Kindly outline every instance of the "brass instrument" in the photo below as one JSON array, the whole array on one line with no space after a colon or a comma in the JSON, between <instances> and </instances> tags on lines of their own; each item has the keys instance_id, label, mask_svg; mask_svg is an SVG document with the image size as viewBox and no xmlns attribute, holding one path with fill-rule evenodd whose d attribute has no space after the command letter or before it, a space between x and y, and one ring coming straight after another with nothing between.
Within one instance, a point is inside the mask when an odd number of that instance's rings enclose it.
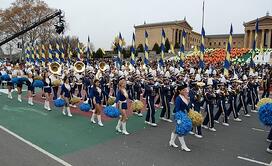
<instances>
[{"instance_id":1,"label":"brass instrument","mask_svg":"<svg viewBox=\"0 0 272 166\"><path fill-rule=\"evenodd\" d=\"M49 70L52 74L59 75L61 74L61 66L58 62L54 62L50 64L49 65Z\"/></svg>"},{"instance_id":2,"label":"brass instrument","mask_svg":"<svg viewBox=\"0 0 272 166\"><path fill-rule=\"evenodd\" d=\"M100 62L99 65L99 70L103 72L106 70L106 63L104 62Z\"/></svg>"},{"instance_id":3,"label":"brass instrument","mask_svg":"<svg viewBox=\"0 0 272 166\"><path fill-rule=\"evenodd\" d=\"M102 76L102 74L106 69L106 63L104 62L100 62L99 65L99 69L96 74L95 77L95 78L99 80Z\"/></svg>"},{"instance_id":4,"label":"brass instrument","mask_svg":"<svg viewBox=\"0 0 272 166\"><path fill-rule=\"evenodd\" d=\"M81 73L85 71L85 64L83 62L79 61L78 61L74 64L73 68L74 66L74 71L77 73Z\"/></svg>"}]
</instances>

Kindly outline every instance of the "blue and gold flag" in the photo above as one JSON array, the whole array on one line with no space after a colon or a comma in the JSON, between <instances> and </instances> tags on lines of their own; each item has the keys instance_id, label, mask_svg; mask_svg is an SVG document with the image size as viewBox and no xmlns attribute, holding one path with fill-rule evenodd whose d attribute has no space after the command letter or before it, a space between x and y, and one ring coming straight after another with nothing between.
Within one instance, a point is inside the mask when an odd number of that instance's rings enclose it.
<instances>
[{"instance_id":1,"label":"blue and gold flag","mask_svg":"<svg viewBox=\"0 0 272 166\"><path fill-rule=\"evenodd\" d=\"M145 37L144 52L145 55L144 60L144 64L147 65L149 64L149 55L148 50L149 52L148 43L148 34L146 30L145 32Z\"/></svg>"},{"instance_id":2,"label":"blue and gold flag","mask_svg":"<svg viewBox=\"0 0 272 166\"><path fill-rule=\"evenodd\" d=\"M135 49L135 34L133 33L132 41L131 54L131 62L130 60L131 65L133 65L134 67L135 63L135 52L136 54Z\"/></svg>"},{"instance_id":3,"label":"blue and gold flag","mask_svg":"<svg viewBox=\"0 0 272 166\"><path fill-rule=\"evenodd\" d=\"M164 30L165 29L162 29L162 33L161 36L162 34L161 39L161 57L159 62L160 66L164 66L164 60L165 48L166 34Z\"/></svg>"},{"instance_id":4,"label":"blue and gold flag","mask_svg":"<svg viewBox=\"0 0 272 166\"><path fill-rule=\"evenodd\" d=\"M231 60L230 62L231 58L230 60L231 54L232 38L233 32L233 28L231 23L230 32L230 33L228 41L226 45L227 45L226 48L226 57L224 63L224 75L227 76L229 75L229 71L228 73L231 63L230 65Z\"/></svg>"},{"instance_id":5,"label":"blue and gold flag","mask_svg":"<svg viewBox=\"0 0 272 166\"><path fill-rule=\"evenodd\" d=\"M185 41L186 37L186 33L184 30L182 33L182 42L180 48L180 67L183 67L185 58L185 49L186 39Z\"/></svg>"},{"instance_id":6,"label":"blue and gold flag","mask_svg":"<svg viewBox=\"0 0 272 166\"><path fill-rule=\"evenodd\" d=\"M201 39L200 52L200 56L199 67L202 69L204 69L205 65L204 61L205 47L205 32L204 27L202 27L201 34Z\"/></svg>"}]
</instances>

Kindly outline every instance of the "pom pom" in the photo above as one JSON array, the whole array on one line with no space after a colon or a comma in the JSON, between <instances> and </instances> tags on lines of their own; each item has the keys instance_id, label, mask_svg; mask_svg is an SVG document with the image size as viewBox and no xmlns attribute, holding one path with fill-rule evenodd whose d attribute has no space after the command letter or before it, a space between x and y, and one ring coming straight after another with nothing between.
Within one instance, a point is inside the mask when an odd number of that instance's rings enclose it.
<instances>
[{"instance_id":1,"label":"pom pom","mask_svg":"<svg viewBox=\"0 0 272 166\"><path fill-rule=\"evenodd\" d=\"M133 111L139 111L143 109L144 107L144 106L143 102L139 100L135 100L134 102L133 100L131 107Z\"/></svg>"},{"instance_id":2,"label":"pom pom","mask_svg":"<svg viewBox=\"0 0 272 166\"><path fill-rule=\"evenodd\" d=\"M264 98L260 100L257 104L257 108L259 108L263 105L267 103L272 103L272 99L270 98Z\"/></svg>"},{"instance_id":3,"label":"pom pom","mask_svg":"<svg viewBox=\"0 0 272 166\"><path fill-rule=\"evenodd\" d=\"M108 105L112 105L116 102L115 101L116 98L112 96L110 96L108 100Z\"/></svg>"},{"instance_id":4,"label":"pom pom","mask_svg":"<svg viewBox=\"0 0 272 166\"><path fill-rule=\"evenodd\" d=\"M85 112L89 112L91 108L91 106L87 103L81 103L79 107L81 111Z\"/></svg>"},{"instance_id":5,"label":"pom pom","mask_svg":"<svg viewBox=\"0 0 272 166\"><path fill-rule=\"evenodd\" d=\"M43 81L39 80L34 80L33 85L33 86L38 88L42 88L44 85Z\"/></svg>"},{"instance_id":6,"label":"pom pom","mask_svg":"<svg viewBox=\"0 0 272 166\"><path fill-rule=\"evenodd\" d=\"M54 100L54 105L57 107L63 107L65 105L65 101L62 99L58 99Z\"/></svg>"},{"instance_id":7,"label":"pom pom","mask_svg":"<svg viewBox=\"0 0 272 166\"><path fill-rule=\"evenodd\" d=\"M258 112L260 121L265 125L268 126L272 126L272 103L267 103L265 104L260 107L259 108Z\"/></svg>"},{"instance_id":8,"label":"pom pom","mask_svg":"<svg viewBox=\"0 0 272 166\"><path fill-rule=\"evenodd\" d=\"M198 111L190 110L188 114L188 117L192 120L192 124L195 126L200 126L203 122L204 120L202 114L197 112Z\"/></svg>"},{"instance_id":9,"label":"pom pom","mask_svg":"<svg viewBox=\"0 0 272 166\"><path fill-rule=\"evenodd\" d=\"M28 78L26 77L21 77L23 78L19 78L19 82L25 83L24 82L28 81Z\"/></svg>"},{"instance_id":10,"label":"pom pom","mask_svg":"<svg viewBox=\"0 0 272 166\"><path fill-rule=\"evenodd\" d=\"M60 86L61 84L61 80L56 80L52 82L52 85L56 87Z\"/></svg>"},{"instance_id":11,"label":"pom pom","mask_svg":"<svg viewBox=\"0 0 272 166\"><path fill-rule=\"evenodd\" d=\"M34 80L43 80L43 77L41 76L36 76L35 75Z\"/></svg>"},{"instance_id":12,"label":"pom pom","mask_svg":"<svg viewBox=\"0 0 272 166\"><path fill-rule=\"evenodd\" d=\"M104 110L103 110L105 115L111 118L118 118L120 116L120 112L116 107L110 106L106 106L108 107L104 108Z\"/></svg>"},{"instance_id":13,"label":"pom pom","mask_svg":"<svg viewBox=\"0 0 272 166\"><path fill-rule=\"evenodd\" d=\"M81 100L79 97L73 97L72 99L71 97L70 103L74 105L75 104L79 103Z\"/></svg>"},{"instance_id":14,"label":"pom pom","mask_svg":"<svg viewBox=\"0 0 272 166\"><path fill-rule=\"evenodd\" d=\"M179 111L175 113L176 127L176 133L180 135L181 136L188 134L192 129L192 122L190 118L183 112L181 111Z\"/></svg>"},{"instance_id":15,"label":"pom pom","mask_svg":"<svg viewBox=\"0 0 272 166\"><path fill-rule=\"evenodd\" d=\"M5 81L9 81L10 80L10 76L7 74L5 74L1 76L1 79Z\"/></svg>"},{"instance_id":16,"label":"pom pom","mask_svg":"<svg viewBox=\"0 0 272 166\"><path fill-rule=\"evenodd\" d=\"M19 82L19 78L15 77L16 78L12 78L11 80L13 84L18 84Z\"/></svg>"}]
</instances>

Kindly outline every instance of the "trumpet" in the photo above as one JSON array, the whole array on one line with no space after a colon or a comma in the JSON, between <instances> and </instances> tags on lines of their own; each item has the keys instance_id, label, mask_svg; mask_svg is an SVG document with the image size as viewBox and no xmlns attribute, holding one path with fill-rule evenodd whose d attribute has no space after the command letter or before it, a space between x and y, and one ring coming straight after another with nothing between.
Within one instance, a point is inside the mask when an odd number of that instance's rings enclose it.
<instances>
[{"instance_id":1,"label":"trumpet","mask_svg":"<svg viewBox=\"0 0 272 166\"><path fill-rule=\"evenodd\" d=\"M85 64L83 62L79 61L77 61L74 65L74 71L78 73L81 73L85 71Z\"/></svg>"},{"instance_id":2,"label":"trumpet","mask_svg":"<svg viewBox=\"0 0 272 166\"><path fill-rule=\"evenodd\" d=\"M60 75L61 73L61 66L58 62L54 62L50 64L49 65L49 70L52 74L56 75Z\"/></svg>"}]
</instances>

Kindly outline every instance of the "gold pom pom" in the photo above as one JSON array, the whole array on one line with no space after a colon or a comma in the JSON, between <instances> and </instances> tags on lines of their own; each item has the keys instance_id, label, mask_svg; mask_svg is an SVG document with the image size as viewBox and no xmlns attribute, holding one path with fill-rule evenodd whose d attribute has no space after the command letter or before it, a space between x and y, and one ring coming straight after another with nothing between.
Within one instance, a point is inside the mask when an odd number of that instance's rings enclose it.
<instances>
[{"instance_id":1,"label":"gold pom pom","mask_svg":"<svg viewBox=\"0 0 272 166\"><path fill-rule=\"evenodd\" d=\"M35 75L34 80L43 80L43 77L41 76L36 76Z\"/></svg>"},{"instance_id":2,"label":"gold pom pom","mask_svg":"<svg viewBox=\"0 0 272 166\"><path fill-rule=\"evenodd\" d=\"M143 102L139 100L135 100L134 102L133 100L131 107L133 111L139 111L143 109L144 107L144 106Z\"/></svg>"},{"instance_id":3,"label":"gold pom pom","mask_svg":"<svg viewBox=\"0 0 272 166\"><path fill-rule=\"evenodd\" d=\"M191 109L188 114L188 117L191 119L194 126L199 126L203 123L204 119L201 113L197 113L199 112L192 110L194 109Z\"/></svg>"},{"instance_id":4,"label":"gold pom pom","mask_svg":"<svg viewBox=\"0 0 272 166\"><path fill-rule=\"evenodd\" d=\"M112 105L116 102L115 101L116 98L112 96L110 96L108 100L108 105Z\"/></svg>"},{"instance_id":5,"label":"gold pom pom","mask_svg":"<svg viewBox=\"0 0 272 166\"><path fill-rule=\"evenodd\" d=\"M52 82L52 85L56 87L60 86L61 84L61 80L56 80Z\"/></svg>"},{"instance_id":6,"label":"gold pom pom","mask_svg":"<svg viewBox=\"0 0 272 166\"><path fill-rule=\"evenodd\" d=\"M70 103L72 104L76 104L80 102L82 100L78 97L73 97L72 99L71 97Z\"/></svg>"},{"instance_id":7,"label":"gold pom pom","mask_svg":"<svg viewBox=\"0 0 272 166\"><path fill-rule=\"evenodd\" d=\"M270 98L264 98L260 100L257 104L257 108L259 108L263 105L268 103L272 103L272 99Z\"/></svg>"}]
</instances>

